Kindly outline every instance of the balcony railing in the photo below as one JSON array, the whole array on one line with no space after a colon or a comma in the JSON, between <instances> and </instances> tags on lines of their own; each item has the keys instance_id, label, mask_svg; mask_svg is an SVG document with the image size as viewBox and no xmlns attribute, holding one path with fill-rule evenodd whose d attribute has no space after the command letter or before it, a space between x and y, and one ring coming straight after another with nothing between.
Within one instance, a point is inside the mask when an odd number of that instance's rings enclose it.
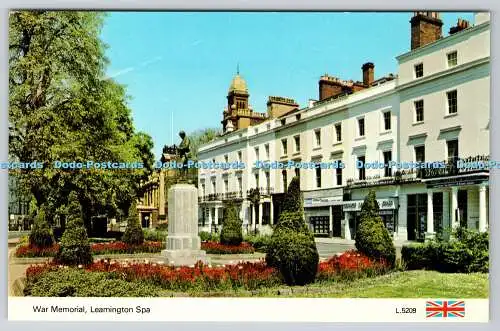
<instances>
[{"instance_id":1,"label":"balcony railing","mask_svg":"<svg viewBox=\"0 0 500 331\"><path fill-rule=\"evenodd\" d=\"M202 196L199 197L199 202L217 201L221 201L223 196L221 193L212 193L214 194L210 194Z\"/></svg>"},{"instance_id":2,"label":"balcony railing","mask_svg":"<svg viewBox=\"0 0 500 331\"><path fill-rule=\"evenodd\" d=\"M272 187L260 187L258 189L261 197L262 196L269 196L274 193L274 188ZM247 196L251 194L250 190L247 190Z\"/></svg>"},{"instance_id":3,"label":"balcony railing","mask_svg":"<svg viewBox=\"0 0 500 331\"><path fill-rule=\"evenodd\" d=\"M393 175L390 177L382 177L378 175L369 177L362 180L355 178L346 179L346 186L351 188L360 187L385 185L398 184L420 181L423 179L428 179L448 177L454 176L475 174L480 173L489 172L488 166L489 156L485 155L479 155L474 157L459 158L437 162L426 162L434 164L434 167L421 168L415 169L416 168L400 170L393 169Z\"/></svg>"},{"instance_id":4,"label":"balcony railing","mask_svg":"<svg viewBox=\"0 0 500 331\"><path fill-rule=\"evenodd\" d=\"M230 192L227 192L223 194L223 200L238 200L243 198L243 194L242 191L234 191Z\"/></svg>"},{"instance_id":5,"label":"balcony railing","mask_svg":"<svg viewBox=\"0 0 500 331\"><path fill-rule=\"evenodd\" d=\"M421 170L423 179L428 179L446 177L468 174L480 173L489 172L488 165L489 160L489 156L485 155L479 155L474 157L460 158L455 158L450 160L446 160L439 163L445 164L444 167L438 168L427 168Z\"/></svg>"},{"instance_id":6,"label":"balcony railing","mask_svg":"<svg viewBox=\"0 0 500 331\"><path fill-rule=\"evenodd\" d=\"M231 191L233 192L220 193L210 194L198 197L198 201L201 202L219 201L230 200L234 200L243 199L243 192L241 191Z\"/></svg>"}]
</instances>

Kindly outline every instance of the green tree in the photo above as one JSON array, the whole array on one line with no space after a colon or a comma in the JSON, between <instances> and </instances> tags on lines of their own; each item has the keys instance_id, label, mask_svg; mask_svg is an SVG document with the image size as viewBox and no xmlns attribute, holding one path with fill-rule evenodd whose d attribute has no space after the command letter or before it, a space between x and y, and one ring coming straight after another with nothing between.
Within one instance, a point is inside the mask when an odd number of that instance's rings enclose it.
<instances>
[{"instance_id":1,"label":"green tree","mask_svg":"<svg viewBox=\"0 0 500 331\"><path fill-rule=\"evenodd\" d=\"M130 205L127 221L127 226L124 234L122 238L122 241L130 245L141 245L144 241L144 233L141 226L139 222L139 217L137 209L137 205L135 201Z\"/></svg>"},{"instance_id":2,"label":"green tree","mask_svg":"<svg viewBox=\"0 0 500 331\"><path fill-rule=\"evenodd\" d=\"M36 10L38 11L10 11L9 18L9 151L11 157L24 162L37 160L44 163L43 169L21 171L20 184L34 196L38 204L46 206L47 219L52 219L54 213L67 203L68 193L74 190L78 192L83 209L83 217L88 229L92 215L100 214L117 215L138 195L140 179L146 179L151 172L153 161L151 138L145 134L134 132L130 109L124 87L105 75L107 61L104 55L106 46L99 38L105 14L97 12ZM89 161L144 162L145 168L119 171L105 171L101 170L79 171L56 169L52 166L55 160L66 162L73 161L85 163Z\"/></svg>"},{"instance_id":3,"label":"green tree","mask_svg":"<svg viewBox=\"0 0 500 331\"><path fill-rule=\"evenodd\" d=\"M200 146L209 142L217 138L221 134L221 130L217 128L206 128L204 129L199 129L188 134L190 138L191 144L191 151L193 159L198 159L198 150Z\"/></svg>"},{"instance_id":4,"label":"green tree","mask_svg":"<svg viewBox=\"0 0 500 331\"><path fill-rule=\"evenodd\" d=\"M395 259L395 249L393 241L384 225L379 213L379 206L376 198L375 191L371 190L365 199L361 209L361 215L356 234L355 243L357 250L372 258L379 259L383 259L390 265L394 265Z\"/></svg>"},{"instance_id":5,"label":"green tree","mask_svg":"<svg viewBox=\"0 0 500 331\"><path fill-rule=\"evenodd\" d=\"M53 232L48 223L45 217L45 211L43 207L39 209L37 216L36 215L33 227L29 236L29 241L30 245L41 248L53 246L54 242L54 237Z\"/></svg>"},{"instance_id":6,"label":"green tree","mask_svg":"<svg viewBox=\"0 0 500 331\"><path fill-rule=\"evenodd\" d=\"M66 228L62 236L59 250L54 259L58 263L69 265L87 265L91 263L93 259L91 253L91 248L88 240L87 233L82 218L82 208L78 200L76 192L72 191L69 196L68 214Z\"/></svg>"},{"instance_id":7,"label":"green tree","mask_svg":"<svg viewBox=\"0 0 500 331\"><path fill-rule=\"evenodd\" d=\"M222 227L220 235L220 243L227 245L240 245L243 240L242 227L242 222L239 218L237 208L233 202L229 202L226 206L224 210Z\"/></svg>"}]
</instances>

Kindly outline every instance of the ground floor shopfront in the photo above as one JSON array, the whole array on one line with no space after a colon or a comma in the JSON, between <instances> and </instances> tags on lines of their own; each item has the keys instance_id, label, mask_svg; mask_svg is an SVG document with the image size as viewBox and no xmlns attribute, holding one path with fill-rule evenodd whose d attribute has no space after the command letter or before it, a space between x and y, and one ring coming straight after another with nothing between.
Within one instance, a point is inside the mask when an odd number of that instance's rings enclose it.
<instances>
[{"instance_id":1,"label":"ground floor shopfront","mask_svg":"<svg viewBox=\"0 0 500 331\"><path fill-rule=\"evenodd\" d=\"M398 185L390 185L355 188L343 188L308 191L303 191L305 221L316 236L343 238L349 240L354 239L360 219L362 205L370 190L374 190L379 207L379 214L386 228L395 241L420 241L440 235L447 239L452 229L461 226L486 232L489 224L489 184L487 175L475 175L439 178L430 178ZM243 198L238 204L240 218L243 222L243 232L248 233L271 233L272 226L278 221L281 210L283 195L275 194L262 199L256 206ZM200 204L199 231L219 232L222 222L224 205L223 201L211 201Z\"/></svg>"},{"instance_id":2,"label":"ground floor shopfront","mask_svg":"<svg viewBox=\"0 0 500 331\"><path fill-rule=\"evenodd\" d=\"M460 226L484 232L489 228L489 186L487 178L477 177L473 179L460 178L450 179L452 178L425 180L415 185L402 186L399 196L400 210L400 220L398 232L402 235L406 234L405 240L423 240L439 235L447 238L452 230Z\"/></svg>"},{"instance_id":3,"label":"ground floor shopfront","mask_svg":"<svg viewBox=\"0 0 500 331\"><path fill-rule=\"evenodd\" d=\"M360 219L362 205L366 196L370 190L370 188L350 189L351 190L340 189L316 191L304 192L304 208L306 221L313 232L316 236L326 236L343 238L349 240L355 239L355 236ZM396 240L397 236L396 232L398 228L398 203L396 187L390 186L373 188L371 189L375 189L378 203L380 209L379 214L383 221L386 228Z\"/></svg>"},{"instance_id":4,"label":"ground floor shopfront","mask_svg":"<svg viewBox=\"0 0 500 331\"><path fill-rule=\"evenodd\" d=\"M341 194L337 192L326 192L322 194L305 192L304 207L306 221L316 236L340 237L346 239L354 239L360 219L361 209L364 199L371 190L375 190L377 201L379 205L379 214L387 230L396 241L421 241L438 236L448 238L452 230L460 226L485 232L489 226L489 188L488 177L476 176L472 178L463 177L427 179L423 181L399 185L378 186L346 190Z\"/></svg>"}]
</instances>

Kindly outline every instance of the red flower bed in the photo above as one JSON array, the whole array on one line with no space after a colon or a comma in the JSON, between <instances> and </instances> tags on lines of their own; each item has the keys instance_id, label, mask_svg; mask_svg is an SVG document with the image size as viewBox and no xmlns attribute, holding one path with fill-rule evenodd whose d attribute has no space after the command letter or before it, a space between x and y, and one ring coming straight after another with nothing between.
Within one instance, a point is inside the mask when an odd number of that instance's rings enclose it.
<instances>
[{"instance_id":1,"label":"red flower bed","mask_svg":"<svg viewBox=\"0 0 500 331\"><path fill-rule=\"evenodd\" d=\"M279 276L276 270L266 266L264 262L251 263L249 262L232 265L213 267L198 263L194 266L173 267L154 263L127 263L102 260L93 263L84 269L88 272L106 272L110 278L116 278L123 279L127 281L146 281L160 286L169 290L182 290L199 289L203 291L241 288L250 289L254 289L259 287L276 285L281 283ZM46 264L31 266L26 270L26 275L29 281L36 282L36 278L46 272L55 271L61 268L68 268L50 263Z\"/></svg>"},{"instance_id":2,"label":"red flower bed","mask_svg":"<svg viewBox=\"0 0 500 331\"><path fill-rule=\"evenodd\" d=\"M91 250L93 254L122 254L145 253L159 253L164 247L164 242L145 242L141 245L129 245L123 242L115 241L117 242L103 243L97 243L91 244ZM35 246L27 245L19 246L15 253L15 257L53 257L59 249L59 244L55 244L51 247L45 248L39 248Z\"/></svg>"},{"instance_id":3,"label":"red flower bed","mask_svg":"<svg viewBox=\"0 0 500 331\"><path fill-rule=\"evenodd\" d=\"M29 245L23 245L16 248L15 255L17 257L52 257L56 254L59 249L59 245L58 244L54 244L53 246L45 248L41 248L34 246L27 244Z\"/></svg>"},{"instance_id":4,"label":"red flower bed","mask_svg":"<svg viewBox=\"0 0 500 331\"><path fill-rule=\"evenodd\" d=\"M351 279L358 278L361 276L365 276L378 275L387 272L389 268L386 262L382 260L378 261L371 259L364 255L354 250L347 251L340 255L333 256L333 257L326 261L319 263L318 268L317 279L322 280L332 280L341 278L346 279Z\"/></svg>"},{"instance_id":5,"label":"red flower bed","mask_svg":"<svg viewBox=\"0 0 500 331\"><path fill-rule=\"evenodd\" d=\"M201 242L201 249L206 251L206 253L211 254L250 254L255 252L255 250L251 244L244 242L239 245L224 245L218 242L207 241L209 242Z\"/></svg>"}]
</instances>

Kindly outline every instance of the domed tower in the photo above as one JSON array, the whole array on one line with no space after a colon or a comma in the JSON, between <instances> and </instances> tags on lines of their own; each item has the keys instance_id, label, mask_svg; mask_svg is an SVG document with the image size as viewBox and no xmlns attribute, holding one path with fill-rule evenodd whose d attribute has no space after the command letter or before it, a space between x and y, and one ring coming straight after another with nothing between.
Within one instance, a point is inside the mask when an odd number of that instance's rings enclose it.
<instances>
[{"instance_id":1,"label":"domed tower","mask_svg":"<svg viewBox=\"0 0 500 331\"><path fill-rule=\"evenodd\" d=\"M240 74L238 69L236 74L232 80L228 91L227 100L228 104L223 113L223 118L222 122L223 126L223 132L228 132L248 127L248 126L262 122L266 119L266 115L261 113L253 112L252 108L249 105L249 95L246 82ZM230 121L231 125L227 126Z\"/></svg>"},{"instance_id":2,"label":"domed tower","mask_svg":"<svg viewBox=\"0 0 500 331\"><path fill-rule=\"evenodd\" d=\"M238 71L233 79L229 88L227 97L228 103L228 109L234 109L243 110L248 109L248 102L249 96L246 81L239 75Z\"/></svg>"}]
</instances>

